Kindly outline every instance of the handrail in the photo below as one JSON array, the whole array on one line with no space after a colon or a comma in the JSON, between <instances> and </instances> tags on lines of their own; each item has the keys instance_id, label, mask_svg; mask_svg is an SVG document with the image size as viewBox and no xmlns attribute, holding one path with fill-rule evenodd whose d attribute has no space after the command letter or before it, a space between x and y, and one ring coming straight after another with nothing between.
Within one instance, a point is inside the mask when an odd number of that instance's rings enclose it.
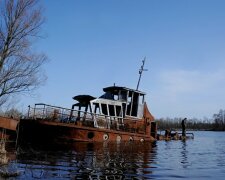
<instances>
[{"instance_id":1,"label":"handrail","mask_svg":"<svg viewBox=\"0 0 225 180\"><path fill-rule=\"evenodd\" d=\"M33 107L29 106L28 118L41 120L53 121L63 123L72 123L77 124L78 121L81 121L84 126L88 126L100 128L115 129L113 128L119 129L122 131L134 131L134 127L130 129L124 126L124 120L128 119L118 116L112 116L100 114L93 113L80 110L65 108L57 106L50 105L42 103L38 103ZM136 129L135 132L137 131Z\"/></svg>"},{"instance_id":2,"label":"handrail","mask_svg":"<svg viewBox=\"0 0 225 180\"><path fill-rule=\"evenodd\" d=\"M80 110L71 109L58 106L55 106L42 103L36 103L34 108L31 108L33 107L29 106L30 109L47 109L47 107L49 107L55 109L59 109L68 111L83 113L88 114L94 116L99 116L111 118L124 118L121 116L114 116L99 114L94 113ZM45 106L41 108L36 107L37 106ZM29 112L28 114L30 114ZM134 118L133 116L132 118ZM35 113L34 114L35 116Z\"/></svg>"}]
</instances>

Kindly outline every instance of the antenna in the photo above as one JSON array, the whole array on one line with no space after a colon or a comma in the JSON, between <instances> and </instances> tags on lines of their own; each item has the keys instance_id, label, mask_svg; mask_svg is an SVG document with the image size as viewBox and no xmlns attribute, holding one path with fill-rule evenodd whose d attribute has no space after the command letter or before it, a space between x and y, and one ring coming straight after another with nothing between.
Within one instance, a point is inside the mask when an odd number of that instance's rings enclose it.
<instances>
[{"instance_id":1,"label":"antenna","mask_svg":"<svg viewBox=\"0 0 225 180\"><path fill-rule=\"evenodd\" d=\"M139 78L136 90L138 90L141 78L142 74L143 71L147 71L147 69L144 69L144 63L145 65L146 56L142 61L142 65L140 69L139 70Z\"/></svg>"}]
</instances>

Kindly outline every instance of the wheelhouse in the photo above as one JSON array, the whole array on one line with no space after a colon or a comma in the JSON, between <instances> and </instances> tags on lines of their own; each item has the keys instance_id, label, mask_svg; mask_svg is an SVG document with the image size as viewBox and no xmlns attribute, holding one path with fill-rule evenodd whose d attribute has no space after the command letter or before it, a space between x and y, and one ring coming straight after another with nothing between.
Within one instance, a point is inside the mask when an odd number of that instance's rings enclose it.
<instances>
[{"instance_id":1,"label":"wheelhouse","mask_svg":"<svg viewBox=\"0 0 225 180\"><path fill-rule=\"evenodd\" d=\"M141 126L145 123L143 117L145 106L145 93L140 91L131 89L124 87L114 86L103 88L104 94L97 98L89 95L79 95L72 98L77 101L75 104L73 104L71 109L61 108L43 104L36 104L35 106L34 113L36 118L38 117L44 119L54 119L54 121L81 124L85 126L118 130L131 129L131 128L136 129ZM43 108L39 107L43 106ZM144 127L141 128L144 129Z\"/></svg>"},{"instance_id":2,"label":"wheelhouse","mask_svg":"<svg viewBox=\"0 0 225 180\"><path fill-rule=\"evenodd\" d=\"M93 112L93 113L117 118L121 118L130 117L130 116L135 119L140 119L143 117L144 107L144 99L145 93L135 90L124 87L114 86L110 86L112 87L107 87L102 90L106 93L101 96L100 97L90 101Z\"/></svg>"}]
</instances>

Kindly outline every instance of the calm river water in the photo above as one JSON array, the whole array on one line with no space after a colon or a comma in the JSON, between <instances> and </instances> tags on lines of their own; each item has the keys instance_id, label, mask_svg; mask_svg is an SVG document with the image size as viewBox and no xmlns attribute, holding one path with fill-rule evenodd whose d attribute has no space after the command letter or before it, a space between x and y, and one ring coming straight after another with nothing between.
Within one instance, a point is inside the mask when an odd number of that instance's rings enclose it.
<instances>
[{"instance_id":1,"label":"calm river water","mask_svg":"<svg viewBox=\"0 0 225 180\"><path fill-rule=\"evenodd\" d=\"M115 143L97 143L93 144L83 143L74 143L71 147L51 148L47 150L41 150L31 148L27 149L23 149L16 153L13 147L7 147L9 164L0 166L0 171L20 171L20 175L14 179L167 179L225 179L225 132L194 132L195 136L195 140L179 141L158 141L154 143L138 143L130 142L117 144ZM7 158L2 156L2 159Z\"/></svg>"}]
</instances>

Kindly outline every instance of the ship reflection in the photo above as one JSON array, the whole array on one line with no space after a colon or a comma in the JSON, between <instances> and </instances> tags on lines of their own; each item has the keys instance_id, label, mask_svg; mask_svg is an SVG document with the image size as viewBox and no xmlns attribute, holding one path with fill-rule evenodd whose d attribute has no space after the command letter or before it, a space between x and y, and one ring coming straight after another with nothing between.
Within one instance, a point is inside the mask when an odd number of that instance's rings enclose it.
<instances>
[{"instance_id":1,"label":"ship reflection","mask_svg":"<svg viewBox=\"0 0 225 180\"><path fill-rule=\"evenodd\" d=\"M154 161L156 153L155 151L155 144L149 143L141 143L129 142L125 143L111 143L89 144L79 144L74 147L75 152L80 155L75 157L78 165L77 169L78 177L84 177L89 179L94 178L100 178L119 179L139 177L144 177L146 173L148 176L152 173L151 168L151 163Z\"/></svg>"},{"instance_id":2,"label":"ship reflection","mask_svg":"<svg viewBox=\"0 0 225 180\"><path fill-rule=\"evenodd\" d=\"M42 164L42 178L46 178L63 177L75 179L127 179L139 178L143 179L151 177L152 172L152 168L154 168L156 157L156 144L148 142L143 143L139 142L123 142L119 143L75 143L71 145L67 146L63 146L56 150L56 148L49 150L40 150L42 151L35 150L36 154L32 154L33 148L31 153L23 149L23 153L19 153L17 158L20 164L26 164L26 168L29 167L29 164L32 164L32 168L28 168L33 172L30 174L40 174L40 164ZM39 164L37 168L35 168L35 164Z\"/></svg>"}]
</instances>

